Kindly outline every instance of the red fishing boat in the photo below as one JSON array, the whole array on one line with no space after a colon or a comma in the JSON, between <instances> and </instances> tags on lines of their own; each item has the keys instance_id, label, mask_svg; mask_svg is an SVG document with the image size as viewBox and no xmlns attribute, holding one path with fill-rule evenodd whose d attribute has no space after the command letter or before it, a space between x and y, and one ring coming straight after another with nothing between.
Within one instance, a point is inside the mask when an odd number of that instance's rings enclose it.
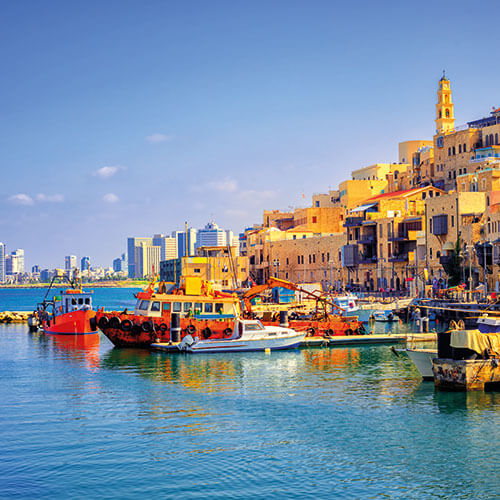
<instances>
[{"instance_id":1,"label":"red fishing boat","mask_svg":"<svg viewBox=\"0 0 500 500\"><path fill-rule=\"evenodd\" d=\"M98 330L94 322L90 321L95 317L96 312L92 310L92 292L82 290L81 283L77 280L71 283L72 288L60 291L59 295L54 295L51 300L44 300L37 308L37 315L44 332L48 334L65 335L81 335L98 334ZM52 286L53 281L47 292L47 296Z\"/></svg>"}]
</instances>

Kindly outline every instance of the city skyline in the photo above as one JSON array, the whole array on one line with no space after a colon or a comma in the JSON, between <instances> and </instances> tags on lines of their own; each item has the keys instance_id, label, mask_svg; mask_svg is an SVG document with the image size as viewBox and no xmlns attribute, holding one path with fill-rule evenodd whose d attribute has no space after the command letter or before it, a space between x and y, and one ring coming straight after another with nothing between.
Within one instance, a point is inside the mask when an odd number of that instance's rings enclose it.
<instances>
[{"instance_id":1,"label":"city skyline","mask_svg":"<svg viewBox=\"0 0 500 500\"><path fill-rule=\"evenodd\" d=\"M214 7L195 2L194 7L154 2L144 5L121 4L120 9L91 2L82 7L54 1L58 8L47 13L43 6L30 1L22 6L10 4L3 9L9 21L0 34L3 47L16 47L15 53L7 51L1 88L4 101L1 159L4 174L0 198L0 238L9 249L25 248L27 266L57 267L66 254L89 255L96 265L107 266L124 251L124 240L130 235L145 235L182 227L186 219L191 227L202 227L210 217L236 233L260 219L262 210L309 204L312 194L333 188L354 169L380 162L398 161L394 144L405 140L433 138L436 83L444 70L452 78L457 125L485 116L496 105L498 72L488 50L478 50L462 36L481 27L482 19L466 15L465 2L456 2L453 9L425 1L418 5L424 15L403 4L384 9L370 3L341 7L322 1L311 7L292 2L260 3L245 6L222 2ZM490 29L482 34L483 48L498 46L498 33ZM478 89L477 76L466 61L489 70ZM494 16L500 9L493 2L488 10ZM456 50L448 51L451 40Z\"/></svg>"}]
</instances>

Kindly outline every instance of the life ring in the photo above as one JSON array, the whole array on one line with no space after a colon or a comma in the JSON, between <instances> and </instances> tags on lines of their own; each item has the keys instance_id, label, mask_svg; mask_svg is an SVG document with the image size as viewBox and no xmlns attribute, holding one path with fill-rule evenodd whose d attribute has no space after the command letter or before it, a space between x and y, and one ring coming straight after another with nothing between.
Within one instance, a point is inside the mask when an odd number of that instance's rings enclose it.
<instances>
[{"instance_id":1,"label":"life ring","mask_svg":"<svg viewBox=\"0 0 500 500\"><path fill-rule=\"evenodd\" d=\"M196 331L196 329L194 325L191 324L186 327L186 331L189 335L193 335Z\"/></svg>"},{"instance_id":2,"label":"life ring","mask_svg":"<svg viewBox=\"0 0 500 500\"><path fill-rule=\"evenodd\" d=\"M223 335L226 337L228 337L232 335L233 334L233 330L232 329L228 327L229 328L227 328L223 331Z\"/></svg>"},{"instance_id":3,"label":"life ring","mask_svg":"<svg viewBox=\"0 0 500 500\"><path fill-rule=\"evenodd\" d=\"M150 333L153 329L153 324L150 322L152 321L144 321L141 326L143 331L146 333Z\"/></svg>"},{"instance_id":4,"label":"life ring","mask_svg":"<svg viewBox=\"0 0 500 500\"><path fill-rule=\"evenodd\" d=\"M202 330L202 334L205 339L207 339L211 337L212 333L211 329L208 327L207 327Z\"/></svg>"},{"instance_id":5,"label":"life ring","mask_svg":"<svg viewBox=\"0 0 500 500\"><path fill-rule=\"evenodd\" d=\"M127 332L129 332L132 328L132 323L130 320L126 319L121 322L121 327L122 331Z\"/></svg>"},{"instance_id":6,"label":"life ring","mask_svg":"<svg viewBox=\"0 0 500 500\"><path fill-rule=\"evenodd\" d=\"M165 333L168 329L168 326L164 323L162 323L159 325L159 329L161 333Z\"/></svg>"},{"instance_id":7,"label":"life ring","mask_svg":"<svg viewBox=\"0 0 500 500\"><path fill-rule=\"evenodd\" d=\"M110 318L109 323L109 327L115 329L119 329L121 325L121 322L119 318L115 316L114 316Z\"/></svg>"},{"instance_id":8,"label":"life ring","mask_svg":"<svg viewBox=\"0 0 500 500\"><path fill-rule=\"evenodd\" d=\"M348 328L345 332L345 335L353 335L353 330L349 328L349 330Z\"/></svg>"},{"instance_id":9,"label":"life ring","mask_svg":"<svg viewBox=\"0 0 500 500\"><path fill-rule=\"evenodd\" d=\"M328 336L332 336L334 335L334 331L332 329L328 329L325 331L325 335Z\"/></svg>"},{"instance_id":10,"label":"life ring","mask_svg":"<svg viewBox=\"0 0 500 500\"><path fill-rule=\"evenodd\" d=\"M296 312L292 312L290 315L290 319L292 320L296 320L298 318L298 314Z\"/></svg>"},{"instance_id":11,"label":"life ring","mask_svg":"<svg viewBox=\"0 0 500 500\"><path fill-rule=\"evenodd\" d=\"M105 316L101 316L103 317L99 318L98 325L101 330L104 329L108 327L109 321L107 317Z\"/></svg>"}]
</instances>

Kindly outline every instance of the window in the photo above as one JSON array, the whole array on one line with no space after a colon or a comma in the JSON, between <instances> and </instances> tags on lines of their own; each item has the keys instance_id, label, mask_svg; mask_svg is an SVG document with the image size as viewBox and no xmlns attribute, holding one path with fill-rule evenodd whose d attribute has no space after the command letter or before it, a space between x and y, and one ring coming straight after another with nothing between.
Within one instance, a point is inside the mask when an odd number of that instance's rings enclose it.
<instances>
[{"instance_id":1,"label":"window","mask_svg":"<svg viewBox=\"0 0 500 500\"><path fill-rule=\"evenodd\" d=\"M199 314L202 313L203 309L203 304L201 303L194 303L194 312L195 314Z\"/></svg>"},{"instance_id":2,"label":"window","mask_svg":"<svg viewBox=\"0 0 500 500\"><path fill-rule=\"evenodd\" d=\"M462 152L462 146L463 145L459 144L459 154L463 153Z\"/></svg>"},{"instance_id":3,"label":"window","mask_svg":"<svg viewBox=\"0 0 500 500\"><path fill-rule=\"evenodd\" d=\"M456 150L454 145L452 148L452 154L455 155L456 154Z\"/></svg>"},{"instance_id":4,"label":"window","mask_svg":"<svg viewBox=\"0 0 500 500\"><path fill-rule=\"evenodd\" d=\"M448 148L448 156L451 156L451 148Z\"/></svg>"},{"instance_id":5,"label":"window","mask_svg":"<svg viewBox=\"0 0 500 500\"><path fill-rule=\"evenodd\" d=\"M323 253L321 254L322 260L323 264L325 261L325 254Z\"/></svg>"},{"instance_id":6,"label":"window","mask_svg":"<svg viewBox=\"0 0 500 500\"><path fill-rule=\"evenodd\" d=\"M301 257L302 256L298 255L298 264L301 264Z\"/></svg>"},{"instance_id":7,"label":"window","mask_svg":"<svg viewBox=\"0 0 500 500\"><path fill-rule=\"evenodd\" d=\"M214 304L206 302L208 303L205 303L205 313L212 313L213 311L213 305Z\"/></svg>"},{"instance_id":8,"label":"window","mask_svg":"<svg viewBox=\"0 0 500 500\"><path fill-rule=\"evenodd\" d=\"M379 229L379 234L382 239L383 236L383 226L384 225L380 224Z\"/></svg>"},{"instance_id":9,"label":"window","mask_svg":"<svg viewBox=\"0 0 500 500\"><path fill-rule=\"evenodd\" d=\"M182 308L182 303L180 302L174 302L172 311L177 313L181 312Z\"/></svg>"},{"instance_id":10,"label":"window","mask_svg":"<svg viewBox=\"0 0 500 500\"><path fill-rule=\"evenodd\" d=\"M454 217L452 214L451 219L451 227L454 227Z\"/></svg>"},{"instance_id":11,"label":"window","mask_svg":"<svg viewBox=\"0 0 500 500\"><path fill-rule=\"evenodd\" d=\"M436 254L436 258L439 259L440 257L440 251L437 251Z\"/></svg>"},{"instance_id":12,"label":"window","mask_svg":"<svg viewBox=\"0 0 500 500\"><path fill-rule=\"evenodd\" d=\"M149 301L145 300L141 300L140 304L139 305L139 310L143 311L147 311L149 306Z\"/></svg>"},{"instance_id":13,"label":"window","mask_svg":"<svg viewBox=\"0 0 500 500\"><path fill-rule=\"evenodd\" d=\"M312 257L313 263L315 263L315 254L313 254Z\"/></svg>"},{"instance_id":14,"label":"window","mask_svg":"<svg viewBox=\"0 0 500 500\"><path fill-rule=\"evenodd\" d=\"M192 310L192 303L190 302L184 302L183 309L185 313L190 312L188 311Z\"/></svg>"},{"instance_id":15,"label":"window","mask_svg":"<svg viewBox=\"0 0 500 500\"><path fill-rule=\"evenodd\" d=\"M293 240L296 240L296 235L293 235Z\"/></svg>"},{"instance_id":16,"label":"window","mask_svg":"<svg viewBox=\"0 0 500 500\"><path fill-rule=\"evenodd\" d=\"M450 116L450 112L448 108L447 110L446 108L445 113L446 118L449 118Z\"/></svg>"},{"instance_id":17,"label":"window","mask_svg":"<svg viewBox=\"0 0 500 500\"><path fill-rule=\"evenodd\" d=\"M90 298L85 298L85 304L89 305L90 303Z\"/></svg>"},{"instance_id":18,"label":"window","mask_svg":"<svg viewBox=\"0 0 500 500\"><path fill-rule=\"evenodd\" d=\"M289 259L287 256L286 260L286 264L288 267L289 263Z\"/></svg>"},{"instance_id":19,"label":"window","mask_svg":"<svg viewBox=\"0 0 500 500\"><path fill-rule=\"evenodd\" d=\"M201 273L201 269L199 268L195 268L193 271L193 272L199 274L197 273Z\"/></svg>"},{"instance_id":20,"label":"window","mask_svg":"<svg viewBox=\"0 0 500 500\"><path fill-rule=\"evenodd\" d=\"M215 312L221 314L223 313L223 303L216 303L215 306Z\"/></svg>"},{"instance_id":21,"label":"window","mask_svg":"<svg viewBox=\"0 0 500 500\"><path fill-rule=\"evenodd\" d=\"M83 298L79 298L78 301L78 303L79 305L83 305Z\"/></svg>"},{"instance_id":22,"label":"window","mask_svg":"<svg viewBox=\"0 0 500 500\"><path fill-rule=\"evenodd\" d=\"M154 301L156 302L152 302L151 308L150 311L153 312L159 312L160 310L160 302L158 301Z\"/></svg>"},{"instance_id":23,"label":"window","mask_svg":"<svg viewBox=\"0 0 500 500\"><path fill-rule=\"evenodd\" d=\"M463 145L463 152L465 153L467 151L465 142Z\"/></svg>"},{"instance_id":24,"label":"window","mask_svg":"<svg viewBox=\"0 0 500 500\"><path fill-rule=\"evenodd\" d=\"M163 312L166 312L170 310L170 303L166 302L164 303L163 304Z\"/></svg>"},{"instance_id":25,"label":"window","mask_svg":"<svg viewBox=\"0 0 500 500\"><path fill-rule=\"evenodd\" d=\"M317 223L317 216L313 216L312 219L312 223Z\"/></svg>"},{"instance_id":26,"label":"window","mask_svg":"<svg viewBox=\"0 0 500 500\"><path fill-rule=\"evenodd\" d=\"M430 259L434 258L433 257L433 253L432 248L429 249Z\"/></svg>"},{"instance_id":27,"label":"window","mask_svg":"<svg viewBox=\"0 0 500 500\"><path fill-rule=\"evenodd\" d=\"M308 257L309 263L310 265L311 263L311 257L310 253Z\"/></svg>"},{"instance_id":28,"label":"window","mask_svg":"<svg viewBox=\"0 0 500 500\"><path fill-rule=\"evenodd\" d=\"M320 202L319 201L315 201L315 206L318 207L320 206Z\"/></svg>"}]
</instances>

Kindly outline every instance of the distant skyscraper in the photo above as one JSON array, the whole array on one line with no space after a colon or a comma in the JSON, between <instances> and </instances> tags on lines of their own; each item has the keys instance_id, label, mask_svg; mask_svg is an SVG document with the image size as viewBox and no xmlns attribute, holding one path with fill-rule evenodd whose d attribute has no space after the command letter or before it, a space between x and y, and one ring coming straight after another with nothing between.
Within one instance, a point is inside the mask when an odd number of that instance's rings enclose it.
<instances>
[{"instance_id":1,"label":"distant skyscraper","mask_svg":"<svg viewBox=\"0 0 500 500\"><path fill-rule=\"evenodd\" d=\"M14 251L9 255L5 256L5 275L12 275L20 273L24 273L24 249L18 249Z\"/></svg>"},{"instance_id":2,"label":"distant skyscraper","mask_svg":"<svg viewBox=\"0 0 500 500\"><path fill-rule=\"evenodd\" d=\"M40 273L40 267L38 265L34 265L33 267L32 265L32 273Z\"/></svg>"},{"instance_id":3,"label":"distant skyscraper","mask_svg":"<svg viewBox=\"0 0 500 500\"><path fill-rule=\"evenodd\" d=\"M6 282L5 281L5 277L6 273L5 268L5 246L1 241L0 244L0 283Z\"/></svg>"},{"instance_id":4,"label":"distant skyscraper","mask_svg":"<svg viewBox=\"0 0 500 500\"><path fill-rule=\"evenodd\" d=\"M128 275L130 278L134 278L138 276L136 273L136 248L140 246L143 243L150 245L154 244L153 243L153 239L145 237L129 237L127 240L128 269Z\"/></svg>"},{"instance_id":5,"label":"distant skyscraper","mask_svg":"<svg viewBox=\"0 0 500 500\"><path fill-rule=\"evenodd\" d=\"M153 268L155 273L159 273L160 265L161 247L145 243L141 243L140 246L135 247L135 277L140 278L144 278L153 273Z\"/></svg>"},{"instance_id":6,"label":"distant skyscraper","mask_svg":"<svg viewBox=\"0 0 500 500\"><path fill-rule=\"evenodd\" d=\"M177 242L175 237L171 236L169 237L162 234L156 234L153 238L153 246L160 246L161 250L161 261L166 260L173 259L177 258Z\"/></svg>"},{"instance_id":7,"label":"distant skyscraper","mask_svg":"<svg viewBox=\"0 0 500 500\"><path fill-rule=\"evenodd\" d=\"M186 231L172 231L172 237L176 239L177 245L177 257L181 257L186 256ZM189 228L187 231L187 252L189 257L195 255L196 250L197 233L199 232L193 228Z\"/></svg>"},{"instance_id":8,"label":"distant skyscraper","mask_svg":"<svg viewBox=\"0 0 500 500\"><path fill-rule=\"evenodd\" d=\"M204 227L206 228L198 230L196 248L204 246L227 246L227 235L225 230L219 228L215 222L211 221Z\"/></svg>"},{"instance_id":9,"label":"distant skyscraper","mask_svg":"<svg viewBox=\"0 0 500 500\"><path fill-rule=\"evenodd\" d=\"M69 270L73 269L77 267L77 257L74 255L69 255L65 257L65 270Z\"/></svg>"},{"instance_id":10,"label":"distant skyscraper","mask_svg":"<svg viewBox=\"0 0 500 500\"><path fill-rule=\"evenodd\" d=\"M90 257L86 256L85 256L81 258L81 265L80 267L81 271L86 271L90 270Z\"/></svg>"}]
</instances>

